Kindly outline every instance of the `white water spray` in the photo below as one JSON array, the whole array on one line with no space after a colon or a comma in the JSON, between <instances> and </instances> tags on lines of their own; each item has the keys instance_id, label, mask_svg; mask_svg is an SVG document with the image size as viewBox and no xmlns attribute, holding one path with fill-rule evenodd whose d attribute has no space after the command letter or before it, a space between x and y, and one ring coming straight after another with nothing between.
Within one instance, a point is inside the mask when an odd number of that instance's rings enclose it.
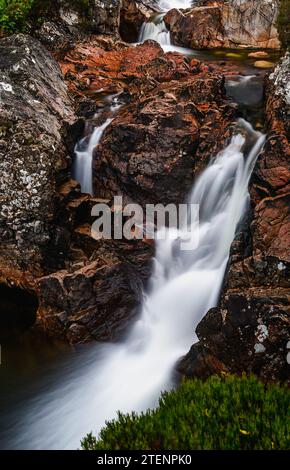
<instances>
[{"instance_id":1,"label":"white water spray","mask_svg":"<svg viewBox=\"0 0 290 470\"><path fill-rule=\"evenodd\" d=\"M228 260L230 248L239 222L243 216L248 202L248 183L258 155L264 143L264 135L254 131L248 123L241 121L241 133L233 137L231 143L214 159L195 184L188 202L200 205L200 242L197 249L190 251L180 251L180 240L188 237L195 228L195 220L188 220L173 237L168 228L168 238L157 243L155 267L151 282L151 289L144 302L141 315L132 328L125 342L121 344L98 346L98 350L93 349L77 368L67 372L53 388L44 392L35 398L27 405L24 420L17 419L16 429L9 432L13 437L13 448L56 449L79 448L80 439L90 431L98 432L107 420L115 417L118 409L123 412L140 411L156 405L161 392L172 387L172 376L176 362L185 354L196 340L195 329L209 309L217 304Z\"/></svg>"},{"instance_id":2,"label":"white water spray","mask_svg":"<svg viewBox=\"0 0 290 470\"><path fill-rule=\"evenodd\" d=\"M157 42L161 45L171 45L170 33L167 28L161 16L156 19L155 18L155 22L144 22L141 28L139 38L139 42L142 43L147 40L153 40Z\"/></svg>"},{"instance_id":3,"label":"white water spray","mask_svg":"<svg viewBox=\"0 0 290 470\"><path fill-rule=\"evenodd\" d=\"M192 0L160 0L159 5L160 9L163 13L159 15L155 16L153 20L149 22L144 22L141 28L139 36L139 43L142 43L147 40L153 40L157 42L161 45L165 52L174 51L184 53L187 49L172 45L171 40L170 33L163 19L166 12L174 8L183 9L188 8L193 5L194 1Z\"/></svg>"},{"instance_id":4,"label":"white water spray","mask_svg":"<svg viewBox=\"0 0 290 470\"><path fill-rule=\"evenodd\" d=\"M93 185L92 170L93 154L94 150L100 141L104 131L112 121L112 119L107 119L102 125L94 129L94 130L87 143L87 138L82 139L76 146L75 151L76 158L75 158L73 175L76 181L80 183L82 192L87 193L93 195Z\"/></svg>"}]
</instances>

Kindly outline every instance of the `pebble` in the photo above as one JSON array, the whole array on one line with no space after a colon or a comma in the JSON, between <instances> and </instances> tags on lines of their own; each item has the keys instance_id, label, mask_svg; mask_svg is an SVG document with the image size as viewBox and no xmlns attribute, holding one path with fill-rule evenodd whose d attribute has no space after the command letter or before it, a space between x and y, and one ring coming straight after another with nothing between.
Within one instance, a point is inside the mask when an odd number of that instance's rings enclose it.
<instances>
[{"instance_id":1,"label":"pebble","mask_svg":"<svg viewBox=\"0 0 290 470\"><path fill-rule=\"evenodd\" d=\"M269 57L269 54L267 52L263 51L258 51L256 52L252 52L248 54L248 57L251 58L257 58L257 59L261 58L265 58Z\"/></svg>"},{"instance_id":2,"label":"pebble","mask_svg":"<svg viewBox=\"0 0 290 470\"><path fill-rule=\"evenodd\" d=\"M276 65L273 62L260 60L254 63L254 67L259 68L266 69L268 68L272 68Z\"/></svg>"}]
</instances>

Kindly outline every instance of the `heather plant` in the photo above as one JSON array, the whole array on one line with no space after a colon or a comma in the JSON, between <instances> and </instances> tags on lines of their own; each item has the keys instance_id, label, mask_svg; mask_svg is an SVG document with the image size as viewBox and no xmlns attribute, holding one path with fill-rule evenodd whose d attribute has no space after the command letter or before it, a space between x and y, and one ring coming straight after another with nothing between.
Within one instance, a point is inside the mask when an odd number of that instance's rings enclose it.
<instances>
[{"instance_id":1,"label":"heather plant","mask_svg":"<svg viewBox=\"0 0 290 470\"><path fill-rule=\"evenodd\" d=\"M225 376L221 377L213 376L204 382L200 380L186 381L175 391L164 393L161 398L157 409L140 414L118 414L118 419L107 423L101 431L99 439L90 434L81 442L83 450L267 450L290 449L290 390L285 386L274 384L265 385L254 376L248 377Z\"/></svg>"}]
</instances>

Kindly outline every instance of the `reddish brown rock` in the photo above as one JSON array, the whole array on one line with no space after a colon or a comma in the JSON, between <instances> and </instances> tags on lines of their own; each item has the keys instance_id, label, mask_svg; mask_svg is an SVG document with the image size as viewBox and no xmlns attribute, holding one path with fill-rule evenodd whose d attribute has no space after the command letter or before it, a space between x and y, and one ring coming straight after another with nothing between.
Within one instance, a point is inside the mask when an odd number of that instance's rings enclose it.
<instances>
[{"instance_id":1,"label":"reddish brown rock","mask_svg":"<svg viewBox=\"0 0 290 470\"><path fill-rule=\"evenodd\" d=\"M134 201L142 204L149 203L166 203L183 201L194 178L207 164L211 156L219 150L231 133L231 124L236 110L225 101L223 86L223 77L214 73L210 73L196 60L189 61L178 54L161 54L139 67L135 76L131 76L128 86L132 102L122 110L107 129L97 150L94 166L95 186L100 197L111 197L116 194L124 194ZM143 50L151 44L139 47ZM144 81L144 76L151 78Z\"/></svg>"},{"instance_id":2,"label":"reddish brown rock","mask_svg":"<svg viewBox=\"0 0 290 470\"><path fill-rule=\"evenodd\" d=\"M136 310L142 299L142 278L136 274L141 270L141 262L138 268L129 262L118 257L118 249L114 252L111 245L99 246L95 260L72 272L64 270L40 279L38 283L40 307L39 306L37 326L46 332L49 336L62 337L73 343L88 341L93 339L104 340L110 340L121 334L128 325L129 320L136 314ZM150 249L147 249L146 262L150 263ZM137 256L134 262L140 261Z\"/></svg>"},{"instance_id":3,"label":"reddish brown rock","mask_svg":"<svg viewBox=\"0 0 290 470\"><path fill-rule=\"evenodd\" d=\"M113 92L119 90L124 90L127 103L104 133L101 144L96 151L94 164L95 186L98 196L108 198L116 194L124 194L132 200L140 202L182 202L195 174L199 173L205 166L212 155L220 149L231 134L231 125L236 109L227 103L224 93L224 80L222 75L212 72L197 60L190 60L179 54L173 53L165 54L159 45L152 41L146 41L143 45L111 51L103 51L93 42L78 46L65 57L62 66L69 88L76 98L81 101L84 95L93 97L92 92L97 98L97 91Z\"/></svg>"},{"instance_id":4,"label":"reddish brown rock","mask_svg":"<svg viewBox=\"0 0 290 470\"><path fill-rule=\"evenodd\" d=\"M48 262L54 261L54 265L49 267L55 271L41 278L35 279L35 289L39 302L39 307L35 329L43 331L49 336L62 338L71 343L78 343L88 341L93 339L106 340L118 337L128 325L128 321L135 315L142 298L143 288L150 274L151 262L154 248L142 240L129 242L125 240L116 242L112 240L95 240L91 234L91 229L94 219L91 215L92 208L95 204L111 202L85 195L80 193L79 186L73 181L69 181L60 188L60 199L58 203L59 212L58 216L61 221L61 230L59 234L59 242L67 243L67 253L58 260L53 252L48 253Z\"/></svg>"},{"instance_id":5,"label":"reddish brown rock","mask_svg":"<svg viewBox=\"0 0 290 470\"><path fill-rule=\"evenodd\" d=\"M89 41L78 44L73 50L68 53L60 63L61 68L70 92L76 101L84 101L90 98L94 101L98 99L98 94L102 95L101 96L121 91L127 88L129 82L134 78L143 76L141 72L137 68L162 54L162 49L157 43L151 42L149 47L145 45L137 48L127 46L123 43L114 43L114 50L106 50L99 37L92 37Z\"/></svg>"},{"instance_id":6,"label":"reddish brown rock","mask_svg":"<svg viewBox=\"0 0 290 470\"><path fill-rule=\"evenodd\" d=\"M167 26L171 33L171 36L175 44L193 48L260 48L279 49L281 45L278 32L276 26L279 10L279 0L274 0L270 2L267 0L260 0L257 5L256 0L245 0L214 1L210 0L201 2L200 6L195 6L191 9L181 10L174 9L168 12L164 19Z\"/></svg>"}]
</instances>

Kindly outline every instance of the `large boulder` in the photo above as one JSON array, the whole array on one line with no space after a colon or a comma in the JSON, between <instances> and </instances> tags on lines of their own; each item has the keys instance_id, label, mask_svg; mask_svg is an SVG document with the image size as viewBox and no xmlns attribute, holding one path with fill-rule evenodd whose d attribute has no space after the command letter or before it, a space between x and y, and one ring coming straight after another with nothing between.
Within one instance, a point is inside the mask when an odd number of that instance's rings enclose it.
<instances>
[{"instance_id":1,"label":"large boulder","mask_svg":"<svg viewBox=\"0 0 290 470\"><path fill-rule=\"evenodd\" d=\"M45 273L45 259L48 248L53 242L55 233L54 218L55 211L56 185L68 163L68 152L65 143L68 125L75 120L71 102L57 62L50 55L36 40L24 35L17 35L0 40L0 53L1 57L0 70L0 182L1 189L0 208L0 279L14 278L25 284L24 278Z\"/></svg>"},{"instance_id":2,"label":"large boulder","mask_svg":"<svg viewBox=\"0 0 290 470\"><path fill-rule=\"evenodd\" d=\"M165 54L160 46L154 41L148 41L134 48L124 48L105 52L92 41L78 46L65 57L62 66L69 88L79 102L80 109L89 102L83 100L83 95L98 96L98 90L108 93L124 91L124 99L128 104L120 109L117 116L104 132L101 143L95 152L94 165L95 190L98 196L108 198L118 194L126 195L128 199L144 204L148 202L183 202L194 177L206 166L212 155L220 150L231 134L233 121L235 114L235 106L226 101L223 76L212 71L197 60L187 58L179 54L171 53Z\"/></svg>"},{"instance_id":3,"label":"large boulder","mask_svg":"<svg viewBox=\"0 0 290 470\"><path fill-rule=\"evenodd\" d=\"M266 89L266 115L269 129L268 138L253 175L251 188L252 218L249 228L238 234L233 244L228 271L219 307L211 310L205 317L197 328L198 342L181 362L178 367L184 374L205 376L223 371L238 372L253 372L266 380L280 380L290 383L290 365L287 361L290 336L289 267L290 221L289 213L290 201L289 185L290 167L289 150L290 146L289 119L290 104L289 92L290 57L288 53L268 79Z\"/></svg>"},{"instance_id":4,"label":"large boulder","mask_svg":"<svg viewBox=\"0 0 290 470\"><path fill-rule=\"evenodd\" d=\"M217 153L230 135L236 107L230 105L225 98L223 76L210 71L198 61L185 58L179 54L169 53L165 54L155 42L147 42L137 48L123 51L123 59L119 64L119 73L129 83L126 87L129 95L129 105L123 108L104 133L101 144L97 149L94 162L94 176L95 186L98 196L108 198L117 194L126 195L129 200L142 204L151 203L179 203L183 202L195 176L206 166L212 155ZM144 57L148 57L147 64Z\"/></svg>"},{"instance_id":5,"label":"large boulder","mask_svg":"<svg viewBox=\"0 0 290 470\"><path fill-rule=\"evenodd\" d=\"M93 339L102 340L109 340L117 338L128 327L128 323L137 312L142 300L142 294L144 286L150 274L153 251L153 247L142 240L134 241L120 240L116 242L112 240L97 240L92 237L91 229L94 219L91 214L93 206L99 203L106 203L111 205L111 201L98 199L81 193L78 184L72 180L63 183L59 189L58 211L56 219L62 232L67 233L69 249L65 257L63 253L59 258L64 261L63 266L55 267L53 272L35 279L35 290L39 305L35 327L36 331L44 331L47 336L61 338L71 343L82 343ZM55 258L55 253L49 252L50 257Z\"/></svg>"},{"instance_id":6,"label":"large boulder","mask_svg":"<svg viewBox=\"0 0 290 470\"><path fill-rule=\"evenodd\" d=\"M79 263L75 263L70 269L61 270L38 280L38 293L39 307L36 326L39 330L44 330L48 336L64 338L71 343L81 343L95 339L100 340L111 340L117 338L128 327L128 323L136 314L142 301L144 284L149 276L153 252L152 248L141 241L137 243L121 243L117 244L100 241L96 243L90 236L90 225L77 228L75 235L83 239L82 243L86 245L85 250L91 249L92 256L89 260L83 254Z\"/></svg>"},{"instance_id":7,"label":"large boulder","mask_svg":"<svg viewBox=\"0 0 290 470\"><path fill-rule=\"evenodd\" d=\"M208 1L202 2L202 6L196 6L190 9L184 10L179 10L175 9L168 12L164 19L167 26L171 33L171 37L176 44L194 48L259 48L279 49L281 44L277 27L277 20L279 13L279 0L261 0L257 2L256 0L231 0L227 1L220 0L216 1Z\"/></svg>"},{"instance_id":8,"label":"large boulder","mask_svg":"<svg viewBox=\"0 0 290 470\"><path fill-rule=\"evenodd\" d=\"M87 32L105 34L113 34L118 32L119 28L121 1L119 0L92 0L75 2L70 0L57 0L57 15L72 31L76 28L85 28Z\"/></svg>"}]
</instances>

